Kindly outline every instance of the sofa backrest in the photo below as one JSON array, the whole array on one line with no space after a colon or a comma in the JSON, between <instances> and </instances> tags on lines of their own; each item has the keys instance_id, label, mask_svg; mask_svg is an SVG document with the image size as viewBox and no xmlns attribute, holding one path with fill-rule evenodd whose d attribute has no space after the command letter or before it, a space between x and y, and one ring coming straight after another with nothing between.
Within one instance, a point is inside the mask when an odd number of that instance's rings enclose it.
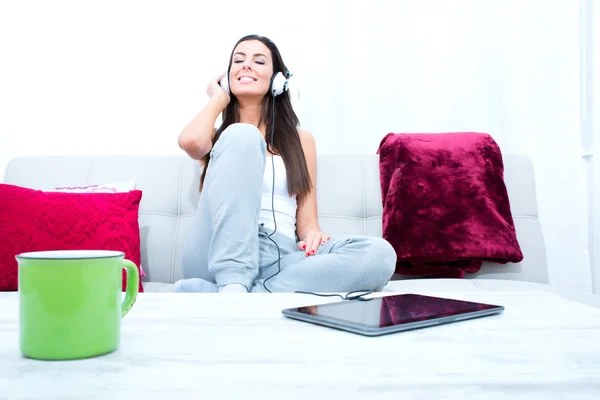
<instances>
[{"instance_id":1,"label":"sofa backrest","mask_svg":"<svg viewBox=\"0 0 600 400\"><path fill-rule=\"evenodd\" d=\"M184 155L109 155L103 156L31 156L15 158L7 166L4 182L36 189L49 189L61 186L87 185L131 181L136 182L136 188L143 191L139 219L141 234L142 264L147 274L145 281L172 283L182 277L180 260L183 241L195 210L199 195L200 164ZM382 208L377 155L344 155L322 154L318 156L317 189L319 219L322 229L330 235L352 234L381 236L381 224ZM507 155L505 159L505 177L518 236L525 258L522 263L507 265L487 265L477 274L469 277L497 278L547 283L548 278L543 237L538 217L533 167L527 156Z\"/></svg>"}]
</instances>

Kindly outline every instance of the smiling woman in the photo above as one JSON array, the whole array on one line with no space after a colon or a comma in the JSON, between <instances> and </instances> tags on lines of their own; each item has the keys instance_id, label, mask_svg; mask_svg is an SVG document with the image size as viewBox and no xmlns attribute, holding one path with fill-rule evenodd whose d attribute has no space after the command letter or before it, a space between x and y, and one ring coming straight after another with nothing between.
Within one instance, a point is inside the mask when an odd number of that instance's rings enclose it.
<instances>
[{"instance_id":1,"label":"smiling woman","mask_svg":"<svg viewBox=\"0 0 600 400\"><path fill-rule=\"evenodd\" d=\"M238 44L238 49L233 56L233 62L230 68L229 75L229 82L233 78L230 88L241 98L254 95L262 98L269 88L270 79L273 74L273 64L266 62L270 59L262 52L264 45L259 41L246 41Z\"/></svg>"},{"instance_id":2,"label":"smiling woman","mask_svg":"<svg viewBox=\"0 0 600 400\"><path fill-rule=\"evenodd\" d=\"M195 218L187 235L182 261L184 278L174 284L174 291L216 292L305 291L338 292L364 290L379 291L386 285L394 271L397 256L391 245L381 237L350 236L330 237L319 227L316 198L316 144L312 135L300 129L298 118L292 106L287 84L290 74L275 44L264 36L250 35L240 39L232 49L227 72L210 82L207 89L209 101L179 135L179 146L191 157L200 161L203 168L200 181L201 194ZM220 113L223 121L218 130L213 127ZM265 168L268 159L271 167Z\"/></svg>"}]
</instances>

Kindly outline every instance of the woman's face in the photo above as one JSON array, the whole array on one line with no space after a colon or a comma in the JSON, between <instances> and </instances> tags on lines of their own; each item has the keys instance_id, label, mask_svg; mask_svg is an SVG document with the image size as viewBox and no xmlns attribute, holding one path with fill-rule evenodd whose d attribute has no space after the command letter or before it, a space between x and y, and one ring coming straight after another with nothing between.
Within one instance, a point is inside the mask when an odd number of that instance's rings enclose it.
<instances>
[{"instance_id":1,"label":"woman's face","mask_svg":"<svg viewBox=\"0 0 600 400\"><path fill-rule=\"evenodd\" d=\"M270 80L273 74L273 64L270 50L261 42L257 40L248 40L238 44L233 53L229 79L231 92L238 97L243 97L264 96L269 90L270 84Z\"/></svg>"}]
</instances>

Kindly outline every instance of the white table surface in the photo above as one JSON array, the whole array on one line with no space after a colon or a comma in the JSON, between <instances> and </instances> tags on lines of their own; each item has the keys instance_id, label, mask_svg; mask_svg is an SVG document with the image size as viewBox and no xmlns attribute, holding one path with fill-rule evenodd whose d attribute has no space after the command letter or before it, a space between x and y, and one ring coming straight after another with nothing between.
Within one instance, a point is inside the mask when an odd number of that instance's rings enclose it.
<instances>
[{"instance_id":1,"label":"white table surface","mask_svg":"<svg viewBox=\"0 0 600 400\"><path fill-rule=\"evenodd\" d=\"M421 291L425 294L500 304L507 307L503 315L462 322L374 338L370 338L287 319L280 314L281 308L332 301L326 298L291 294L141 294L129 315L123 319L121 347L112 354L87 360L48 362L22 358L18 346L18 297L16 293L0 293L0 399L140 399L144 398L237 399L481 399L577 399L600 399L600 310L547 292L519 292L483 291L461 292Z\"/></svg>"}]
</instances>

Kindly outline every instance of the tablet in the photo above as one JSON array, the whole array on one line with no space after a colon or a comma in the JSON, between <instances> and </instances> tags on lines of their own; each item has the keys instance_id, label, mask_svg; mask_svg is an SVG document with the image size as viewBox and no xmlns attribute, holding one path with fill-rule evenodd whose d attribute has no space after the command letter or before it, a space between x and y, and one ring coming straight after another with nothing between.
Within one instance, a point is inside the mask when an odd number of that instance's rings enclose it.
<instances>
[{"instance_id":1,"label":"tablet","mask_svg":"<svg viewBox=\"0 0 600 400\"><path fill-rule=\"evenodd\" d=\"M504 306L436 297L416 294L399 294L360 300L346 300L332 303L289 308L282 310L284 316L290 318L367 336L376 336L427 327L498 314L504 311Z\"/></svg>"}]
</instances>

